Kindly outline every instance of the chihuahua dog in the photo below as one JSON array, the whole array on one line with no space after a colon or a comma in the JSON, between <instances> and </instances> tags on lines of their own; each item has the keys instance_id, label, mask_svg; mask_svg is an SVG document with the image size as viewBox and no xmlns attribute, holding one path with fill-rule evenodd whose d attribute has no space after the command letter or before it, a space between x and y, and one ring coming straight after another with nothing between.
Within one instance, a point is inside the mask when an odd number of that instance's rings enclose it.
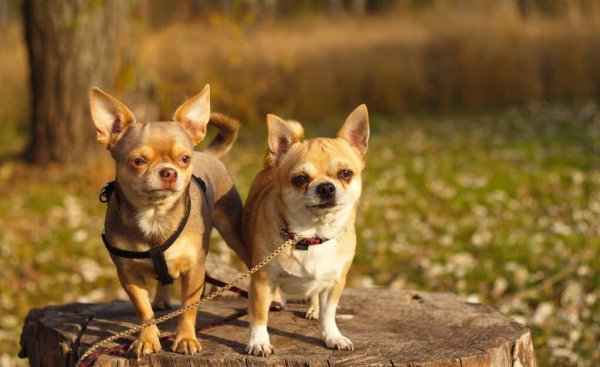
<instances>
[{"instance_id":1,"label":"chihuahua dog","mask_svg":"<svg viewBox=\"0 0 600 367\"><path fill-rule=\"evenodd\" d=\"M299 295L312 299L306 317L319 318L323 338L327 347L348 350L353 350L353 343L338 330L335 318L336 308L345 284L347 274L355 253L356 238L354 225L357 205L362 189L361 173L363 169L369 134L368 112L365 105L361 105L349 115L336 138L317 138L303 141L303 127L297 122L284 120L274 115L267 115L269 149L263 169L252 183L244 211L243 233L252 257L252 264L256 264L287 240L293 239L296 245L287 248L251 278L249 309L250 319L250 334L246 349L248 354L267 356L274 352L267 330L267 322L270 303L280 288L287 293Z\"/></svg>"},{"instance_id":2,"label":"chihuahua dog","mask_svg":"<svg viewBox=\"0 0 600 367\"><path fill-rule=\"evenodd\" d=\"M240 197L227 170L219 158L227 153L236 139L239 126L238 122L219 114L210 114L210 92L208 84L201 92L183 104L176 111L172 122L139 122L125 105L98 88L93 88L90 93L91 114L97 131L97 140L109 150L116 163L116 177L106 213L104 239L117 270L119 280L143 323L154 318L153 309L170 308L168 285L175 278L181 278L182 307L198 301L204 286L206 257L213 224L228 244L246 264L250 264L250 256L242 238L241 225L243 209ZM196 311L190 310L180 316L172 350L184 354L192 354L202 350L195 333ZM130 349L140 357L160 350L159 331L155 325L142 330ZM218 134L204 152L194 152L194 148L205 136L208 122L219 130ZM160 281L152 305L145 284L147 280L158 276ZM144 259L135 254L151 253Z\"/></svg>"}]
</instances>

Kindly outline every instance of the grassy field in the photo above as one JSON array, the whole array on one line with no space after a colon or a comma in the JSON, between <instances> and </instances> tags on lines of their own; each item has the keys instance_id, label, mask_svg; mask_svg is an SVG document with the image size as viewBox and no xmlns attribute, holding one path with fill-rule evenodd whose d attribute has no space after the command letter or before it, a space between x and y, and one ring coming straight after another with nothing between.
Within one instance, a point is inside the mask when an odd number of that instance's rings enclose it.
<instances>
[{"instance_id":1,"label":"grassy field","mask_svg":"<svg viewBox=\"0 0 600 367\"><path fill-rule=\"evenodd\" d=\"M531 327L540 366L593 366L600 358L600 275L598 271L600 260L600 112L594 103L569 109L550 105L535 105L488 114L396 118L377 116L372 117L372 137L365 176L365 189L359 216L359 247L348 285L354 287L384 286L457 293L470 300L492 305ZM111 170L104 170L92 178L50 167L36 171L10 160L0 162L0 258L0 310L0 366L24 365L16 359L19 333L25 313L32 307L68 302L106 301L124 296L118 285L112 264L99 238L105 207L96 200L100 185L111 178ZM265 146L264 129L247 128L226 160L243 194L246 190L259 167ZM334 134L343 117L306 124L307 136ZM223 248L215 239L217 253Z\"/></svg>"}]
</instances>

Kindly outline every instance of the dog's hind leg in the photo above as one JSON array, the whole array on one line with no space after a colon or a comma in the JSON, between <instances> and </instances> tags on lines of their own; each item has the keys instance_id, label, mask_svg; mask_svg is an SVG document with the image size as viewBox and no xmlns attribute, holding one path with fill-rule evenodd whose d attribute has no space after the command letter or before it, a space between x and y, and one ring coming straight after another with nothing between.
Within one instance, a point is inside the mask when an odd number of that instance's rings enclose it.
<instances>
[{"instance_id":1,"label":"dog's hind leg","mask_svg":"<svg viewBox=\"0 0 600 367\"><path fill-rule=\"evenodd\" d=\"M284 310L286 306L286 300L284 295L280 288L281 287L276 287L273 294L273 298L272 301L270 305L270 311L274 311L278 312Z\"/></svg>"},{"instance_id":2,"label":"dog's hind leg","mask_svg":"<svg viewBox=\"0 0 600 367\"><path fill-rule=\"evenodd\" d=\"M319 314L320 310L319 305L319 296L320 295L316 294L312 296L311 296L309 300L310 304L305 313L305 318L308 319L319 319Z\"/></svg>"},{"instance_id":3,"label":"dog's hind leg","mask_svg":"<svg viewBox=\"0 0 600 367\"><path fill-rule=\"evenodd\" d=\"M169 287L168 285L163 285L159 282L158 282L152 305L153 310L157 311L158 310L164 310L171 309L172 307L170 298Z\"/></svg>"},{"instance_id":4,"label":"dog's hind leg","mask_svg":"<svg viewBox=\"0 0 600 367\"><path fill-rule=\"evenodd\" d=\"M228 245L246 265L249 269L251 260L250 253L243 240L242 233L242 222L243 208L240 196L235 187L231 185L231 189L216 202L212 215L213 224Z\"/></svg>"}]
</instances>

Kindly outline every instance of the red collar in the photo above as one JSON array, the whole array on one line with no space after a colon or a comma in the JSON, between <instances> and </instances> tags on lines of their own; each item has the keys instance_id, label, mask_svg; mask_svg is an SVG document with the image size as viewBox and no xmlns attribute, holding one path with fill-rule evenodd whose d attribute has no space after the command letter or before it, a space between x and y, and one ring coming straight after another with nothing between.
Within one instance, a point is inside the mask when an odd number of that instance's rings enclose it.
<instances>
[{"instance_id":1,"label":"red collar","mask_svg":"<svg viewBox=\"0 0 600 367\"><path fill-rule=\"evenodd\" d=\"M283 239L288 240L297 240L294 246L295 250L308 250L309 246L314 245L319 245L329 240L324 238L323 238L315 234L314 236L310 237L299 238L295 233L291 232L286 228L285 228L280 231L280 235Z\"/></svg>"}]
</instances>

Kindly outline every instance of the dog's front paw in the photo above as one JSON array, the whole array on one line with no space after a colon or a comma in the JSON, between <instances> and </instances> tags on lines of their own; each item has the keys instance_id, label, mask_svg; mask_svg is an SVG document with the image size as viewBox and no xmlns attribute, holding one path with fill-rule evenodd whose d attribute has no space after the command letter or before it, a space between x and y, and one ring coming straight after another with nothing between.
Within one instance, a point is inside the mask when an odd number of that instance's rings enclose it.
<instances>
[{"instance_id":1,"label":"dog's front paw","mask_svg":"<svg viewBox=\"0 0 600 367\"><path fill-rule=\"evenodd\" d=\"M266 325L251 324L250 329L250 335L249 340L247 344L246 349L247 354L251 355L267 357L268 356L275 353L273 346L270 343L269 336L267 330Z\"/></svg>"},{"instance_id":2,"label":"dog's front paw","mask_svg":"<svg viewBox=\"0 0 600 367\"><path fill-rule=\"evenodd\" d=\"M138 358L157 352L161 350L161 345L159 339L159 331L156 325L154 325L149 327L142 330L137 340L132 343L129 350L134 352Z\"/></svg>"},{"instance_id":3,"label":"dog's front paw","mask_svg":"<svg viewBox=\"0 0 600 367\"><path fill-rule=\"evenodd\" d=\"M275 353L273 346L270 344L268 340L266 342L250 343L246 346L246 350L247 354L251 355L267 357L271 354Z\"/></svg>"},{"instance_id":4,"label":"dog's front paw","mask_svg":"<svg viewBox=\"0 0 600 367\"><path fill-rule=\"evenodd\" d=\"M354 349L353 343L346 337L340 334L330 336L326 335L324 338L325 343L328 348L340 350L346 350L350 351Z\"/></svg>"},{"instance_id":5,"label":"dog's front paw","mask_svg":"<svg viewBox=\"0 0 600 367\"><path fill-rule=\"evenodd\" d=\"M202 347L200 343L195 336L189 336L177 335L171 349L174 352L187 355L192 355L201 351Z\"/></svg>"}]
</instances>

